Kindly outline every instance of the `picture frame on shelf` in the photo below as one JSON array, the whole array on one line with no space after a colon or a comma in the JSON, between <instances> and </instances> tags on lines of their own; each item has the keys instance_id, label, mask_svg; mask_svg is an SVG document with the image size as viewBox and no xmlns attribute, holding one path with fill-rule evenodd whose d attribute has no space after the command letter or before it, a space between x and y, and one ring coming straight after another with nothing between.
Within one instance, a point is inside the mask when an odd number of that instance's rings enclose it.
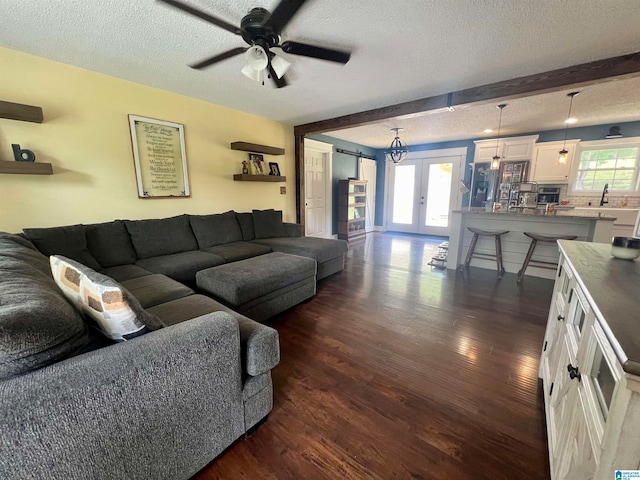
<instances>
[{"instance_id":1,"label":"picture frame on shelf","mask_svg":"<svg viewBox=\"0 0 640 480\"><path fill-rule=\"evenodd\" d=\"M269 175L276 176L281 176L280 169L279 171L279 166L277 162L269 162Z\"/></svg>"},{"instance_id":2,"label":"picture frame on shelf","mask_svg":"<svg viewBox=\"0 0 640 480\"><path fill-rule=\"evenodd\" d=\"M190 197L190 192L183 125L176 123L128 114L138 194L138 198Z\"/></svg>"},{"instance_id":3,"label":"picture frame on shelf","mask_svg":"<svg viewBox=\"0 0 640 480\"><path fill-rule=\"evenodd\" d=\"M251 170L251 174L258 175L266 175L267 173L264 164L264 160L263 155L259 154L251 153L249 156L250 163L252 166Z\"/></svg>"}]
</instances>

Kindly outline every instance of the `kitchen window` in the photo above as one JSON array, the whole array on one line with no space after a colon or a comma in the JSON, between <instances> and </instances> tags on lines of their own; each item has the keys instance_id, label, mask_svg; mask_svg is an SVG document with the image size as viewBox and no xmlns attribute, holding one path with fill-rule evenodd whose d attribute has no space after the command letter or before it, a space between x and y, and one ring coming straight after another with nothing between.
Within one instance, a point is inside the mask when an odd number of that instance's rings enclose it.
<instances>
[{"instance_id":1,"label":"kitchen window","mask_svg":"<svg viewBox=\"0 0 640 480\"><path fill-rule=\"evenodd\" d=\"M640 166L639 158L640 154L640 138L621 141L593 142L581 142L574 162L575 164L572 186L573 193L601 193L607 184L609 192L636 192L638 188L638 181Z\"/></svg>"}]
</instances>

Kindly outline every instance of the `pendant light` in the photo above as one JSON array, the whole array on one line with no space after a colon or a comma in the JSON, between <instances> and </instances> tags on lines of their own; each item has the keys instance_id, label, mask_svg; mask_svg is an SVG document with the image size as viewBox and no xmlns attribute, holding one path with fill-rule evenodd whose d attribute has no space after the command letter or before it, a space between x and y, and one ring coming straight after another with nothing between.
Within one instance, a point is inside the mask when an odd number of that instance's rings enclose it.
<instances>
[{"instance_id":1,"label":"pendant light","mask_svg":"<svg viewBox=\"0 0 640 480\"><path fill-rule=\"evenodd\" d=\"M393 128L390 130L395 131L395 137L390 146L385 152L386 158L396 164L400 163L406 156L408 152L408 149L406 145L402 143L399 137L399 132L403 130L402 128Z\"/></svg>"},{"instance_id":2,"label":"pendant light","mask_svg":"<svg viewBox=\"0 0 640 480\"><path fill-rule=\"evenodd\" d=\"M568 115L565 121L566 125L565 130L565 135L562 149L559 153L557 163L561 165L565 165L568 160L568 152L565 147L566 147L566 143L571 115L572 106L573 98L580 93L578 92L572 92L566 95L570 98L570 103Z\"/></svg>"},{"instance_id":3,"label":"pendant light","mask_svg":"<svg viewBox=\"0 0 640 480\"><path fill-rule=\"evenodd\" d=\"M498 154L499 143L501 127L501 123L502 113L503 109L508 105L506 104L501 104L496 107L500 109L499 125L498 132L496 140L496 151L494 156L490 165L490 170L498 170L500 165L500 157Z\"/></svg>"}]
</instances>

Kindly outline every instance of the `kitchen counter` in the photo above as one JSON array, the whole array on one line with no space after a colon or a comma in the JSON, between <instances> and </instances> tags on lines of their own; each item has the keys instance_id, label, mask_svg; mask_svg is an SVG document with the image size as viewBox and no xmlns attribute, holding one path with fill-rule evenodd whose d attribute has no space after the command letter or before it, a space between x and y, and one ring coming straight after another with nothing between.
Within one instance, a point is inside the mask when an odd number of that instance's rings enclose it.
<instances>
[{"instance_id":1,"label":"kitchen counter","mask_svg":"<svg viewBox=\"0 0 640 480\"><path fill-rule=\"evenodd\" d=\"M460 213L463 215L482 215L505 216L539 217L552 217L575 218L601 220L614 222L616 220L615 216L606 214L604 215L600 215L587 211L583 212L579 210L566 210L560 209L556 210L552 213L547 213L541 209L517 209L506 211L488 212L483 209L472 209L453 210L453 213Z\"/></svg>"},{"instance_id":2,"label":"kitchen counter","mask_svg":"<svg viewBox=\"0 0 640 480\"><path fill-rule=\"evenodd\" d=\"M576 273L576 279L589 301L624 370L635 375L640 375L640 329L638 329L638 311L640 307L640 290L638 286L640 279L640 259L632 260L623 260L612 257L610 253L611 247L603 244L567 241L560 240L558 245Z\"/></svg>"},{"instance_id":3,"label":"kitchen counter","mask_svg":"<svg viewBox=\"0 0 640 480\"><path fill-rule=\"evenodd\" d=\"M543 210L487 212L483 209L473 209L453 210L451 217L451 225L447 268L455 269L463 263L473 234L466 227L473 227L489 230L504 230L510 232L502 236L503 263L506 271L510 273L517 273L521 268L531 241L523 232L529 232L545 235L576 235L578 241L606 243L610 243L613 231L613 224L616 217L612 215L601 215L590 212L581 212L573 210L558 210L551 214L545 214ZM533 259L556 263L560 254L557 245L545 242L538 242ZM495 254L494 237L480 236L478 241L475 252ZM529 266L526 271L526 275L554 279L554 270ZM495 261L475 258L471 262L471 266L496 270Z\"/></svg>"}]
</instances>

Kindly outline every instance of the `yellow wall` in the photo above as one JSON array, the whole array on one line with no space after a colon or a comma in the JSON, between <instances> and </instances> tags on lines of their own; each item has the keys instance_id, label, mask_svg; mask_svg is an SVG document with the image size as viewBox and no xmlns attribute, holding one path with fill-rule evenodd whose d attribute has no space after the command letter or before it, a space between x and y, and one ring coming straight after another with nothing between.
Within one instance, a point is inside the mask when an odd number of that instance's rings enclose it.
<instances>
[{"instance_id":1,"label":"yellow wall","mask_svg":"<svg viewBox=\"0 0 640 480\"><path fill-rule=\"evenodd\" d=\"M43 107L45 121L41 124L0 119L0 160L13 160L11 144L16 143L35 152L38 162L52 162L54 174L50 176L0 174L0 231L18 232L24 227L38 227L107 221L119 218L158 218L184 213L202 214L268 208L283 209L285 221L295 221L294 148L293 127L253 115L15 51L0 47L0 100ZM138 199L128 120L128 113L184 124L191 198ZM278 161L282 175L287 175L287 195L280 195L280 188L284 183L234 182L231 175L241 172L241 163L249 153L229 150L232 141L243 141L285 148L285 156L265 156L265 162Z\"/></svg>"}]
</instances>

